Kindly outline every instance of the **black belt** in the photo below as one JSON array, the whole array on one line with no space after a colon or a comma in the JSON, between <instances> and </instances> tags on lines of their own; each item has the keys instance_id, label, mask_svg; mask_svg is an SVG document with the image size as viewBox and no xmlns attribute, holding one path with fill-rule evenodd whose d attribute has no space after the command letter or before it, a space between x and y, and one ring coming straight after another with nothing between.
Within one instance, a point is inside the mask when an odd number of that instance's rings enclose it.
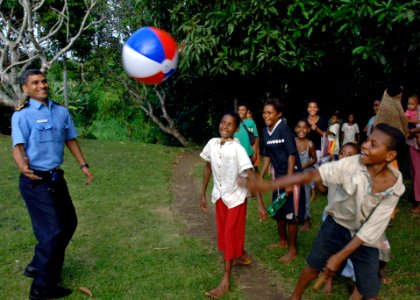
<instances>
[{"instance_id":1,"label":"black belt","mask_svg":"<svg viewBox=\"0 0 420 300\"><path fill-rule=\"evenodd\" d=\"M46 176L50 175L59 170L59 167L46 171L37 170L33 170L35 175L37 175L43 177L41 176Z\"/></svg>"}]
</instances>

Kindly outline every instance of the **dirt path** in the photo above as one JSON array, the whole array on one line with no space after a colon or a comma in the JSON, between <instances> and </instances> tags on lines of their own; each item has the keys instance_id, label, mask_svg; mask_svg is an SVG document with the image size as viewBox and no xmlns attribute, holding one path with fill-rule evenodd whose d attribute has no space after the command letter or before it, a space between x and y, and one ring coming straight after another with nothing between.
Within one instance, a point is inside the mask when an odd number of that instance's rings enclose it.
<instances>
[{"instance_id":1,"label":"dirt path","mask_svg":"<svg viewBox=\"0 0 420 300\"><path fill-rule=\"evenodd\" d=\"M192 151L187 151L178 157L174 162L171 187L174 198L172 207L175 215L183 221L187 226L185 234L208 239L214 243L216 243L215 219L213 205L209 214L204 214L198 209L201 183L194 175L197 165L203 163L198 152ZM286 299L279 284L281 281L275 273L268 271L253 255L253 265L246 267L234 268L233 274L235 281L242 290L245 299L272 300L279 300Z\"/></svg>"}]
</instances>

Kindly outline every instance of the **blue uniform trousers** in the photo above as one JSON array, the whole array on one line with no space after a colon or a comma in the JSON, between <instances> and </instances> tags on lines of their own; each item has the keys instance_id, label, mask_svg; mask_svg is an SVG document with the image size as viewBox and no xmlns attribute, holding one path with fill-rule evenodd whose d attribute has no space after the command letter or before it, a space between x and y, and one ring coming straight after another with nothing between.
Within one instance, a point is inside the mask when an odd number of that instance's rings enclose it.
<instances>
[{"instance_id":1,"label":"blue uniform trousers","mask_svg":"<svg viewBox=\"0 0 420 300\"><path fill-rule=\"evenodd\" d=\"M35 174L43 178L39 181L30 180L24 175L20 176L19 186L21 194L24 199L31 218L34 234L37 240L31 265L37 268L37 275L34 279L33 286L46 287L56 286L60 279L64 258L65 250L74 233L77 226L77 219L75 210L61 168L53 171L35 171Z\"/></svg>"}]
</instances>

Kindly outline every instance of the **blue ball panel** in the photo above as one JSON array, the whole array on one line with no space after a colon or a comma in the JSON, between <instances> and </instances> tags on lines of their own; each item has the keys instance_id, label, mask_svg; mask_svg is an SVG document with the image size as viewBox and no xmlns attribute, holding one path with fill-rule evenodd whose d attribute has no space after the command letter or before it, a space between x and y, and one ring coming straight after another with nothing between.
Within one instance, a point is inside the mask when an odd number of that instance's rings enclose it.
<instances>
[{"instance_id":1,"label":"blue ball panel","mask_svg":"<svg viewBox=\"0 0 420 300\"><path fill-rule=\"evenodd\" d=\"M164 52L161 42L158 38L153 31L151 31L147 26L138 30L133 34L129 38L126 42L131 48L150 59L160 63L165 59Z\"/></svg>"}]
</instances>

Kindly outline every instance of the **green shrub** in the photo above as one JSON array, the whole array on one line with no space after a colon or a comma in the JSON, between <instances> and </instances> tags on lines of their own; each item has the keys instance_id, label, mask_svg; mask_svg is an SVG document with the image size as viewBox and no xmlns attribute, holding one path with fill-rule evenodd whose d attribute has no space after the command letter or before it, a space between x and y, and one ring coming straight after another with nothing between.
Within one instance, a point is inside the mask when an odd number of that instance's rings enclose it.
<instances>
[{"instance_id":1,"label":"green shrub","mask_svg":"<svg viewBox=\"0 0 420 300\"><path fill-rule=\"evenodd\" d=\"M117 119L110 119L106 120L94 120L88 132L96 138L100 140L119 140L124 141L128 140L128 131L126 121L121 120Z\"/></svg>"}]
</instances>

